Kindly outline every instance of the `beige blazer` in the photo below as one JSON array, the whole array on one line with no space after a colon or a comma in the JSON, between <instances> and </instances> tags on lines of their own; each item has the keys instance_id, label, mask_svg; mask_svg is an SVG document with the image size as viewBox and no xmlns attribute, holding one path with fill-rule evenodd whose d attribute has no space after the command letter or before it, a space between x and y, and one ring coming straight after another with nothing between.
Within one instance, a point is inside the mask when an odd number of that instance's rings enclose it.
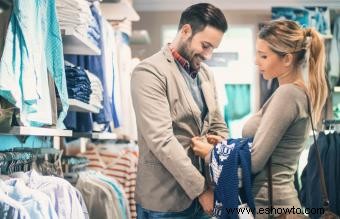
<instances>
[{"instance_id":1,"label":"beige blazer","mask_svg":"<svg viewBox=\"0 0 340 219\"><path fill-rule=\"evenodd\" d=\"M198 75L206 103L209 111L204 121L200 117L200 111L167 45L161 51L141 62L133 71L131 82L132 99L137 121L139 153L136 188L136 202L144 208L155 211L170 212L177 212L188 208L194 199L204 191L206 180L199 170L199 158L194 155L190 146L192 137L211 133L226 137L227 129L224 121L218 109L214 80L212 75L203 64Z\"/></svg>"}]
</instances>

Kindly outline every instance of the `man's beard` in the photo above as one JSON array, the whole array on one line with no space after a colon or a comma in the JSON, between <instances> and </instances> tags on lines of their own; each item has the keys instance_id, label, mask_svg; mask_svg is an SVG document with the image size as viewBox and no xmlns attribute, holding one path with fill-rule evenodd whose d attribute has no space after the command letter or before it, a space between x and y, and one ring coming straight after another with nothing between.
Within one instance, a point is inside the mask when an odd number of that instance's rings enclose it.
<instances>
[{"instance_id":1,"label":"man's beard","mask_svg":"<svg viewBox=\"0 0 340 219\"><path fill-rule=\"evenodd\" d=\"M190 37L189 39L182 43L179 47L177 51L182 57L188 61L191 69L198 71L199 69L199 67L195 68L195 65L193 64L193 60L198 57L200 57L201 61L205 60L204 59L204 57L203 57L198 54L195 55L191 54L191 51L190 46L192 38Z\"/></svg>"},{"instance_id":2,"label":"man's beard","mask_svg":"<svg viewBox=\"0 0 340 219\"><path fill-rule=\"evenodd\" d=\"M182 57L188 61L191 66L190 60L191 60L190 56L190 52L189 45L191 41L190 37L189 39L182 44L178 49L178 52Z\"/></svg>"}]
</instances>

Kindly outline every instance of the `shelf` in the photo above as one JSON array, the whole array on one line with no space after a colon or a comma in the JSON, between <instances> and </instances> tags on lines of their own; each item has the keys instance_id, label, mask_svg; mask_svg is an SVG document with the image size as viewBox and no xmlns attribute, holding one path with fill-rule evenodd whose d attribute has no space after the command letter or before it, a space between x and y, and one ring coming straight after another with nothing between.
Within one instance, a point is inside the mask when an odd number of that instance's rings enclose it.
<instances>
[{"instance_id":1,"label":"shelf","mask_svg":"<svg viewBox=\"0 0 340 219\"><path fill-rule=\"evenodd\" d=\"M335 86L334 88L334 92L340 92L340 86Z\"/></svg>"},{"instance_id":2,"label":"shelf","mask_svg":"<svg viewBox=\"0 0 340 219\"><path fill-rule=\"evenodd\" d=\"M72 136L72 137L77 138L88 138L100 140L116 140L117 138L117 134L115 133L111 133L107 132L103 133L99 133L93 132L95 133L79 132L74 132Z\"/></svg>"},{"instance_id":3,"label":"shelf","mask_svg":"<svg viewBox=\"0 0 340 219\"><path fill-rule=\"evenodd\" d=\"M72 29L67 29L65 30L61 30L62 34L63 48L64 54L86 55L100 55L101 53L100 49L89 39L85 36L83 36L79 33L76 31Z\"/></svg>"},{"instance_id":4,"label":"shelf","mask_svg":"<svg viewBox=\"0 0 340 219\"><path fill-rule=\"evenodd\" d=\"M31 136L59 136L68 137L72 136L72 131L70 130L66 130L50 128L29 127L21 126L15 126L11 128L11 130L7 133L0 133L0 135L12 135Z\"/></svg>"},{"instance_id":5,"label":"shelf","mask_svg":"<svg viewBox=\"0 0 340 219\"><path fill-rule=\"evenodd\" d=\"M69 111L80 112L97 113L99 113L100 109L96 107L83 102L76 99L68 99L69 107ZM60 99L58 97L57 101L58 109L61 109L62 107Z\"/></svg>"},{"instance_id":6,"label":"shelf","mask_svg":"<svg viewBox=\"0 0 340 219\"><path fill-rule=\"evenodd\" d=\"M117 134L115 133L92 133L92 139L105 140L113 140L117 139Z\"/></svg>"},{"instance_id":7,"label":"shelf","mask_svg":"<svg viewBox=\"0 0 340 219\"><path fill-rule=\"evenodd\" d=\"M99 108L96 107L83 102L75 99L69 99L69 110L71 111L82 112L86 112L99 113Z\"/></svg>"},{"instance_id":8,"label":"shelf","mask_svg":"<svg viewBox=\"0 0 340 219\"><path fill-rule=\"evenodd\" d=\"M329 40L333 38L333 35L329 34L327 35L321 35L324 39Z\"/></svg>"},{"instance_id":9,"label":"shelf","mask_svg":"<svg viewBox=\"0 0 340 219\"><path fill-rule=\"evenodd\" d=\"M84 132L73 132L73 133L72 137L77 138L92 138L92 133Z\"/></svg>"}]
</instances>

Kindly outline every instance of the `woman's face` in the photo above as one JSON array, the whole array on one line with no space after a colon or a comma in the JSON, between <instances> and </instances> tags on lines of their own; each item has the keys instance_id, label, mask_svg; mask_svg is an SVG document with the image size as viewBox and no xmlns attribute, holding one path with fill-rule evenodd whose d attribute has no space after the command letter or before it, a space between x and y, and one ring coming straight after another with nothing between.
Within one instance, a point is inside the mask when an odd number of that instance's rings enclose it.
<instances>
[{"instance_id":1,"label":"woman's face","mask_svg":"<svg viewBox=\"0 0 340 219\"><path fill-rule=\"evenodd\" d=\"M256 42L256 64L258 67L261 74L263 75L264 79L269 80L274 78L278 78L281 75L285 73L286 69L283 62L283 58L278 55L271 50L268 43L264 40L258 38Z\"/></svg>"}]
</instances>

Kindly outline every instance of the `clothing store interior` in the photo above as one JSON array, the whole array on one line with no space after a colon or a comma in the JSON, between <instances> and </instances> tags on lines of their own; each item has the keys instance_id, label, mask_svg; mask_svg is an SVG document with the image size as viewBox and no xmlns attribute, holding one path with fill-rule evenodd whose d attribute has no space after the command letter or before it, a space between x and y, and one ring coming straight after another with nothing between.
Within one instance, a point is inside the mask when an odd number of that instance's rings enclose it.
<instances>
[{"instance_id":1,"label":"clothing store interior","mask_svg":"<svg viewBox=\"0 0 340 219\"><path fill-rule=\"evenodd\" d=\"M265 218L283 215L284 211L261 215L258 208L299 208L298 216L293 212L290 218L320 218L326 210L340 216L340 0L286 0L193 1L173 0L0 0L0 218L40 219L55 218L128 219L161 218ZM276 38L279 43L284 41L283 35L274 35L273 20L292 21L297 24L294 30L303 33L305 65L301 65L304 70L320 66L318 76L309 76L287 82L282 78L290 74L273 72L280 64L286 68L297 55L299 44L297 40L292 50L282 52L280 47L274 47L269 39ZM199 3L210 4L224 15L227 25L223 31L215 24L206 24L196 31L190 21L195 15L191 6ZM311 65L309 56L313 56L316 37L323 55L317 55ZM251 208L251 213L229 213L229 209ZM266 67L262 64L276 58L277 66ZM186 213L195 208L203 215ZM187 12L188 21L180 18ZM262 51L267 47L268 51L265 58ZM178 212L188 215L179 217L175 216ZM200 54L196 42L202 50Z\"/></svg>"}]
</instances>

